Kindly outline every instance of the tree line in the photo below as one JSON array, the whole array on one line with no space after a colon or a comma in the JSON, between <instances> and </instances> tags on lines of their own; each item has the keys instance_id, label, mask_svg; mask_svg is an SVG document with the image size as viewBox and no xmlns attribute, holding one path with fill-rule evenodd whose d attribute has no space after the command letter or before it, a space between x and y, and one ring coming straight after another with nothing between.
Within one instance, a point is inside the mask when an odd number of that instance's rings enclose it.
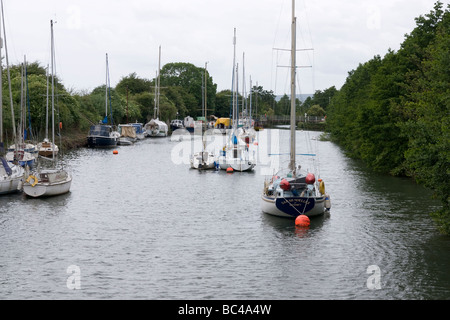
<instances>
[{"instance_id":1,"label":"tree line","mask_svg":"<svg viewBox=\"0 0 450 320\"><path fill-rule=\"evenodd\" d=\"M153 118L155 106L155 79L140 78L135 72L121 78L115 87L107 88L105 84L99 86L88 92L77 92L73 90L67 90L57 75L54 80L55 88L55 109L57 117L56 122L61 122L65 129L87 133L91 124L97 123L103 119L107 113L112 113L113 124L132 122L146 123ZM198 117L202 115L202 107L205 87L207 97L206 102L208 115L214 115L218 117L231 117L231 90L225 90L218 92L212 77L203 67L198 67L190 63L177 62L164 65L160 73L160 94L159 99L160 119L167 122L176 118L182 119L186 116ZM41 137L45 131L47 96L47 89L51 82L48 77L46 68L37 62L32 62L25 65L19 64L10 67L12 95L15 113L16 125L19 121L21 114L28 130L27 137ZM284 106L291 105L287 96L278 101L274 93L270 90L266 90L261 86L257 85L252 87L249 93L245 96L239 92L238 97L241 111L244 103L250 111L250 94L252 106L252 117L276 115L287 115L291 112ZM3 118L5 134L11 139L12 124L9 105L10 97L8 89L7 72L3 72ZM325 111L315 102L310 98L303 104L297 99L297 111L302 113L311 111L311 115L324 115ZM23 91L21 90L22 74L25 74ZM108 89L108 108L106 106L105 93Z\"/></svg>"},{"instance_id":2,"label":"tree line","mask_svg":"<svg viewBox=\"0 0 450 320\"><path fill-rule=\"evenodd\" d=\"M450 234L450 208L449 204L450 186L450 22L449 4L444 10L442 2L436 2L432 11L416 19L416 28L406 36L397 53L391 49L383 58L378 55L349 72L346 82L334 96L327 107L327 128L331 134L332 139L340 144L350 156L363 160L367 165L376 170L402 176L409 176L433 191L435 197L441 201L443 208L431 214L442 232Z\"/></svg>"}]
</instances>

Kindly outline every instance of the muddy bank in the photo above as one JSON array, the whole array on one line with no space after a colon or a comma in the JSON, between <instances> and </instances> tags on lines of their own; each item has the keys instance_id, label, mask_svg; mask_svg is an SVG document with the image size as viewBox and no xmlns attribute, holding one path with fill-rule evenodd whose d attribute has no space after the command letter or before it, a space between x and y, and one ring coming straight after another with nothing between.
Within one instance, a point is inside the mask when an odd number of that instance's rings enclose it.
<instances>
[{"instance_id":1,"label":"muddy bank","mask_svg":"<svg viewBox=\"0 0 450 320\"><path fill-rule=\"evenodd\" d=\"M69 150L87 146L87 138L88 132L81 131L77 129L68 129L68 130L64 132L63 130L61 138L61 144L60 148L64 150ZM55 138L57 145L59 141L59 136Z\"/></svg>"}]
</instances>

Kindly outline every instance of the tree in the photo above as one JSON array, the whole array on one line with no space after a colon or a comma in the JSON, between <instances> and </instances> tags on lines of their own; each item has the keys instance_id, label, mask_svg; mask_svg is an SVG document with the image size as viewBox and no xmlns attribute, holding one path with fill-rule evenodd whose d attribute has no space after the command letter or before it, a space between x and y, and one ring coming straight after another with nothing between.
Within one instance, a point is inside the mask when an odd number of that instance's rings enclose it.
<instances>
[{"instance_id":1,"label":"tree","mask_svg":"<svg viewBox=\"0 0 450 320\"><path fill-rule=\"evenodd\" d=\"M199 116L202 114L201 105L202 107L203 92L202 88L205 69L197 67L189 63L170 63L163 66L161 70L160 79L162 87L179 87L184 89L182 93L192 96L187 99L182 99L186 102L184 105L191 116ZM217 85L213 83L212 77L206 72L207 81L206 82L207 104L208 108L214 108ZM192 101L191 97L192 97L196 100Z\"/></svg>"},{"instance_id":2,"label":"tree","mask_svg":"<svg viewBox=\"0 0 450 320\"><path fill-rule=\"evenodd\" d=\"M306 113L309 115L307 116L312 116L321 117L326 115L325 110L319 105L313 105L312 107L308 109Z\"/></svg>"},{"instance_id":3,"label":"tree","mask_svg":"<svg viewBox=\"0 0 450 320\"><path fill-rule=\"evenodd\" d=\"M391 50L382 58L377 56L350 72L343 87L334 97L327 111L327 123L333 139L341 144L350 155L362 159L371 168L397 175L406 175L414 177L416 181L433 190L434 196L442 201L442 208L432 214L441 231L450 235L450 187L448 183L450 179L450 99L450 4L444 12L442 2L437 2L430 13L416 19L417 27L405 39L397 53Z\"/></svg>"},{"instance_id":4,"label":"tree","mask_svg":"<svg viewBox=\"0 0 450 320\"><path fill-rule=\"evenodd\" d=\"M125 77L122 77L118 84L116 85L115 89L119 94L123 95L123 96L127 94L127 88L130 95L139 94L145 92L149 92L151 88L151 81L147 79L143 79L138 77L136 73L134 72Z\"/></svg>"}]
</instances>

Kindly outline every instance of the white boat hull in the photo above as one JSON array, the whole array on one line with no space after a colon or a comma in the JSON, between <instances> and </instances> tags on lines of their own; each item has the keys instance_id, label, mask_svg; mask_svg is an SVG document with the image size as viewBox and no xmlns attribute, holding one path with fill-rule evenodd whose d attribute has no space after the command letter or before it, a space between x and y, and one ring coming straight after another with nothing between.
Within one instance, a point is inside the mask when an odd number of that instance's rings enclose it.
<instances>
[{"instance_id":1,"label":"white boat hull","mask_svg":"<svg viewBox=\"0 0 450 320\"><path fill-rule=\"evenodd\" d=\"M208 152L199 152L190 157L190 162L191 168L196 169L206 170L209 169L214 169L215 167L215 159L213 154Z\"/></svg>"},{"instance_id":2,"label":"white boat hull","mask_svg":"<svg viewBox=\"0 0 450 320\"><path fill-rule=\"evenodd\" d=\"M225 170L229 168L232 168L234 172L235 171L241 171L240 172L252 170L255 166L256 165L253 161L249 160L234 158L227 158L223 156L222 156L220 157L219 158L219 165L220 169Z\"/></svg>"},{"instance_id":3,"label":"white boat hull","mask_svg":"<svg viewBox=\"0 0 450 320\"><path fill-rule=\"evenodd\" d=\"M72 179L71 175L67 174L65 178L60 180L49 182L44 182L41 180L33 186L31 181L23 183L23 190L28 196L33 197L41 197L54 196L64 194L70 191Z\"/></svg>"},{"instance_id":4,"label":"white boat hull","mask_svg":"<svg viewBox=\"0 0 450 320\"><path fill-rule=\"evenodd\" d=\"M24 170L22 167L8 163L6 164L10 167L12 171L11 175L8 175L0 162L0 194L7 194L17 192L21 189L24 174Z\"/></svg>"}]
</instances>

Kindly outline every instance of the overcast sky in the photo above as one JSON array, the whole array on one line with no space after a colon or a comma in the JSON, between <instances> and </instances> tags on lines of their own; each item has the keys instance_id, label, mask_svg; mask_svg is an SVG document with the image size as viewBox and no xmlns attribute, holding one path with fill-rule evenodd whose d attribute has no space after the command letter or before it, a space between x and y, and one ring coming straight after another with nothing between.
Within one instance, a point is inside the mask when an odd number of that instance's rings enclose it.
<instances>
[{"instance_id":1,"label":"overcast sky","mask_svg":"<svg viewBox=\"0 0 450 320\"><path fill-rule=\"evenodd\" d=\"M54 28L55 37L57 72L66 87L75 91L90 90L105 83L105 54L108 53L111 85L115 86L121 78L135 72L140 78L154 79L158 66L158 46L162 48L161 65L172 62L188 62L202 68L208 61L208 70L219 90L231 88L233 55L233 29L237 30L236 58L240 68L239 81L242 85L244 64L246 89L250 87L250 81L278 94L289 93L289 83L285 66L289 64L288 53L273 48L290 49L291 0L125 0L3 0L6 26L6 34L10 64L22 62L24 54L30 62L38 61L44 67L50 61L50 19L56 21ZM414 19L433 10L434 0L296 0L297 30L297 49L314 49L297 53L297 65L301 66L298 79L299 93L311 93L334 86L338 89L343 85L349 71L378 54L384 56L388 49L398 50L406 33L410 33L416 25Z\"/></svg>"}]
</instances>

